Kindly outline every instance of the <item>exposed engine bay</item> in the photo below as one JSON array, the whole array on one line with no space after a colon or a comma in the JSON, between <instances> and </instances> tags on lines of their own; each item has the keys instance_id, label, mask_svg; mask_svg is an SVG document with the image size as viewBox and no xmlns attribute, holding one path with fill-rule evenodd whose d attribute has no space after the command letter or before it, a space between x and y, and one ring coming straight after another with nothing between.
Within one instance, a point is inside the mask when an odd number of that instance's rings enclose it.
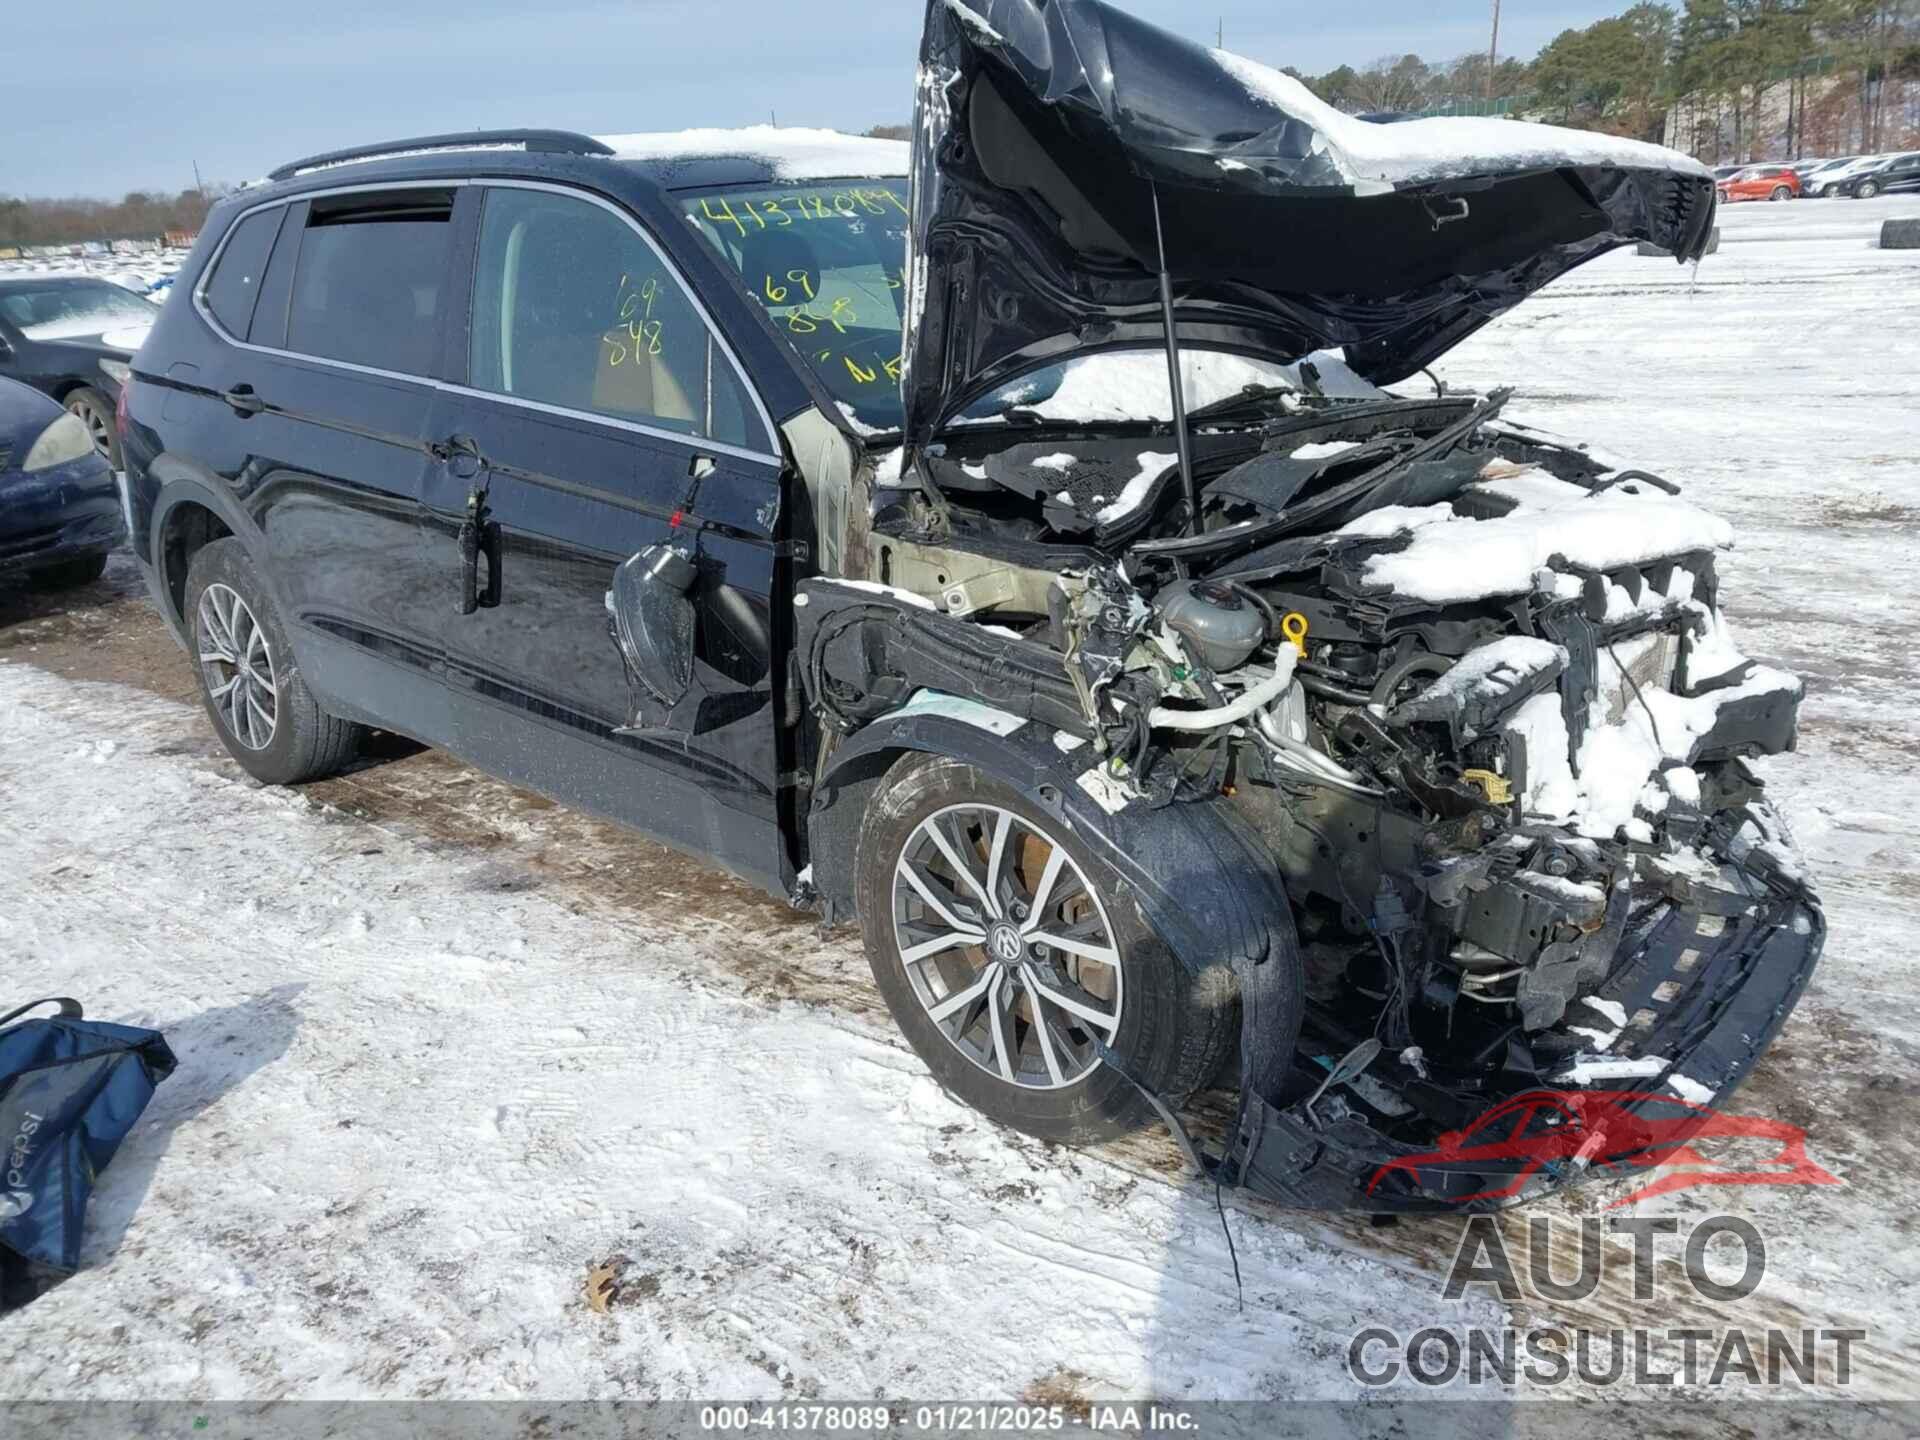
<instances>
[{"instance_id":1,"label":"exposed engine bay","mask_svg":"<svg viewBox=\"0 0 1920 1440\"><path fill-rule=\"evenodd\" d=\"M931 0L920 50L906 256L898 450L869 437L844 484L808 481L824 562L796 593L794 656L817 736L811 853L829 868L849 844L833 779L897 747L968 752L1081 834L1096 833L1142 914L1195 979L1231 970L1240 1014L1238 1111L1216 1159L1116 1050L1099 1052L1164 1119L1205 1174L1291 1204L1397 1210L1491 1203L1567 1179L1610 1152L1602 1129L1546 1170L1447 1150L1532 1091L1606 1092L1629 1113L1710 1104L1742 1079L1790 1012L1818 959L1825 923L1749 759L1793 748L1800 682L1741 655L1719 607L1716 559L1732 532L1661 479L1515 422L1506 392L1418 394L1433 360L1561 274L1616 247L1649 241L1685 263L1704 253L1714 212L1711 176L1673 151L1518 122L1371 124L1332 111L1286 74L1150 27L1100 0Z\"/></svg>"},{"instance_id":2,"label":"exposed engine bay","mask_svg":"<svg viewBox=\"0 0 1920 1440\"><path fill-rule=\"evenodd\" d=\"M1725 523L1679 499L1677 486L1501 418L1507 395L1349 398L1255 386L1192 417L1197 514L1189 510L1165 427L1059 428L1028 440L1006 426L957 429L869 496L870 530L845 579L807 582L798 624L802 680L826 729L847 734L902 707L954 696L1053 729L1058 749L1086 760L1076 782L1108 812L1200 801L1233 805L1275 855L1295 910L1310 999L1297 1084L1345 1068L1343 1095L1374 1131L1418 1145L1505 1095L1535 1086L1622 1084L1706 1103L1732 1074L1686 1073L1677 1001L1719 936L1804 893L1793 857L1747 758L1793 748L1800 682L1740 655L1717 605L1716 553L1732 541ZM1655 975L1646 941L1682 914L1689 929L1676 973Z\"/></svg>"}]
</instances>

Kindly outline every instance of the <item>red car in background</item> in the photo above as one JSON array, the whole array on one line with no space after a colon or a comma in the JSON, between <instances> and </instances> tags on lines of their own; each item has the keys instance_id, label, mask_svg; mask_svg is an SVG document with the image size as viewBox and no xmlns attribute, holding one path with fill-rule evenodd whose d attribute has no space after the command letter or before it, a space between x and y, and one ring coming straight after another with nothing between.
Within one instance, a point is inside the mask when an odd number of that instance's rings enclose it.
<instances>
[{"instance_id":1,"label":"red car in background","mask_svg":"<svg viewBox=\"0 0 1920 1440\"><path fill-rule=\"evenodd\" d=\"M1715 182L1721 202L1762 199L1779 201L1800 197L1801 183L1797 173L1791 166L1762 164L1747 167Z\"/></svg>"}]
</instances>

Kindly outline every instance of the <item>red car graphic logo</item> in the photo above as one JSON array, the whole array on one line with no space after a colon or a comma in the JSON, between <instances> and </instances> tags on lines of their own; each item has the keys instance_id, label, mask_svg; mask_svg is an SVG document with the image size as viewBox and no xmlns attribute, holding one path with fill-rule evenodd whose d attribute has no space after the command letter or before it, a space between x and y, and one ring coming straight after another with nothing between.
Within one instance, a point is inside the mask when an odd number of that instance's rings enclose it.
<instances>
[{"instance_id":1,"label":"red car graphic logo","mask_svg":"<svg viewBox=\"0 0 1920 1440\"><path fill-rule=\"evenodd\" d=\"M1832 1185L1841 1181L1807 1156L1804 1128L1766 1117L1729 1115L1676 1097L1635 1091L1539 1090L1516 1095L1494 1106L1463 1129L1442 1134L1430 1152L1397 1158L1377 1168L1367 1188L1370 1195L1390 1174L1402 1173L1419 1185L1424 1174L1464 1173L1506 1183L1455 1198L1460 1203L1514 1196L1540 1170L1601 1168L1619 1172L1683 1165L1609 1204L1609 1209L1700 1185ZM1723 1166L1698 1153L1696 1142L1726 1138L1759 1140L1774 1152L1747 1169Z\"/></svg>"}]
</instances>

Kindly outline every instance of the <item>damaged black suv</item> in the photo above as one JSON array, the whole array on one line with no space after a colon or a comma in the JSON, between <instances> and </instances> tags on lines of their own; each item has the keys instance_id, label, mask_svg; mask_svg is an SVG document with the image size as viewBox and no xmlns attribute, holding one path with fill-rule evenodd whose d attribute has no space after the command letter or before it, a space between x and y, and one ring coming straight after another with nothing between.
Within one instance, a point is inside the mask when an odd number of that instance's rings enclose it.
<instances>
[{"instance_id":1,"label":"damaged black suv","mask_svg":"<svg viewBox=\"0 0 1920 1440\"><path fill-rule=\"evenodd\" d=\"M926 15L912 147L776 129L597 139L546 131L439 137L314 157L221 204L135 367L122 416L134 545L230 752L261 780L297 783L345 764L368 726L403 733L710 858L831 920L858 916L876 980L916 1051L946 1087L1000 1121L1053 1140L1095 1142L1159 1116L1212 1176L1294 1204L1416 1210L1571 1179L1604 1140L1515 1187L1494 1163L1411 1163L1478 1116L1530 1090L1603 1090L1641 1106L1709 1103L1742 1080L1804 989L1825 929L1749 757L1792 748L1800 683L1739 654L1719 608L1715 559L1731 535L1668 482L1507 416L1507 393L1453 394L1416 378L1438 355L1573 265L1640 240L1697 260L1713 221L1713 180L1686 158L1647 145L1511 122L1354 121L1265 66L1192 46L1091 0L935 0ZM1223 1081L1240 1096L1224 1135L1196 1143L1180 1107Z\"/></svg>"}]
</instances>

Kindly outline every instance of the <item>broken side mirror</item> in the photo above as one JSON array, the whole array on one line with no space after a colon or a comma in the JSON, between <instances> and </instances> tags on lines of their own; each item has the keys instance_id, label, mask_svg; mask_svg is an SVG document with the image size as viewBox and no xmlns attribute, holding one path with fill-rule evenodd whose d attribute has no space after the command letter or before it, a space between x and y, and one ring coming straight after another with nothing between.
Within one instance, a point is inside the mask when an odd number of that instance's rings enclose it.
<instances>
[{"instance_id":1,"label":"broken side mirror","mask_svg":"<svg viewBox=\"0 0 1920 1440\"><path fill-rule=\"evenodd\" d=\"M696 616L689 594L699 574L689 556L660 543L639 550L618 567L605 600L613 632L635 692L635 713L628 729L644 729L658 725L687 694L693 680Z\"/></svg>"}]
</instances>

